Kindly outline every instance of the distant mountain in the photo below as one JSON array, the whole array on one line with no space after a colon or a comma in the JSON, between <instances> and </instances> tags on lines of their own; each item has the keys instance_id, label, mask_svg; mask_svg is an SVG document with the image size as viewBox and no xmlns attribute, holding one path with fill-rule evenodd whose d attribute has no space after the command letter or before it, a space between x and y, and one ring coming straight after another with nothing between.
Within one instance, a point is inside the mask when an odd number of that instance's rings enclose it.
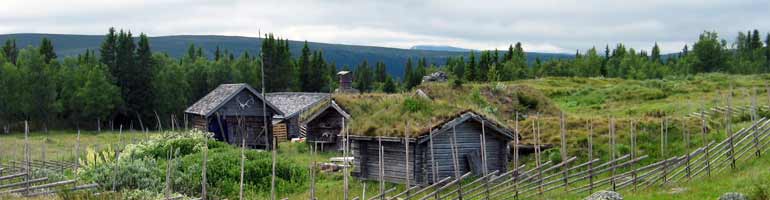
<instances>
[{"instance_id":1,"label":"distant mountain","mask_svg":"<svg viewBox=\"0 0 770 200\"><path fill-rule=\"evenodd\" d=\"M463 51L416 49L405 49L369 46L336 44L309 42L311 50L322 50L327 61L336 63L337 67L341 69L345 66L353 67L366 60L371 64L382 60L388 67L387 72L398 77L403 77L403 68L408 58L415 59L425 57L430 63L443 64L450 57L463 56L467 57L468 52ZM256 55L260 50L261 38L232 36L198 35L177 35L175 36L168 36L150 37L151 49L155 52L164 52L178 58L185 55L190 44L194 44L202 48L207 56L212 57L217 47L227 50L237 55L247 52L252 55ZM56 51L60 58L71 56L75 56L84 52L88 49L95 50L97 53L104 36L100 35L45 34L29 33L19 34L0 34L0 42L13 38L17 40L17 46L21 48L33 45L39 45L41 38L46 37L52 40ZM556 59L570 59L575 55L564 54L528 52L527 56L530 62L534 62L535 58L539 57L543 60ZM289 45L293 56L299 56L304 41L290 41Z\"/></svg>"},{"instance_id":2,"label":"distant mountain","mask_svg":"<svg viewBox=\"0 0 770 200\"><path fill-rule=\"evenodd\" d=\"M442 45L417 45L410 48L412 50L424 50L439 51L458 52L468 52L472 49L468 49L450 46Z\"/></svg>"}]
</instances>

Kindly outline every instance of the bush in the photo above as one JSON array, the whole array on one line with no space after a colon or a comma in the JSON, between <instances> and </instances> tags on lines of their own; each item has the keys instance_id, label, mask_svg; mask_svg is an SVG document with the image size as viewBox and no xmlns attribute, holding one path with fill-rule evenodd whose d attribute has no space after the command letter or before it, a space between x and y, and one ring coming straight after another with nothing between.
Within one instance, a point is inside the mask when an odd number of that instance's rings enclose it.
<instances>
[{"instance_id":1,"label":"bush","mask_svg":"<svg viewBox=\"0 0 770 200\"><path fill-rule=\"evenodd\" d=\"M212 188L217 188L210 191L213 198L237 198L239 194L240 168L240 149L232 148L221 148L209 151L207 166L207 183ZM270 191L272 170L272 162L270 152L245 151L246 160L244 166L244 177L246 177L244 184L252 191ZM304 190L306 186L305 182L308 178L308 173L306 167L291 162L283 159L278 159L276 165L276 181L278 193L282 194L298 192ZM181 184L178 191L188 194L199 194L201 186L201 173L202 153L197 153L182 158L181 163L178 170L187 175L177 184Z\"/></svg>"}]
</instances>

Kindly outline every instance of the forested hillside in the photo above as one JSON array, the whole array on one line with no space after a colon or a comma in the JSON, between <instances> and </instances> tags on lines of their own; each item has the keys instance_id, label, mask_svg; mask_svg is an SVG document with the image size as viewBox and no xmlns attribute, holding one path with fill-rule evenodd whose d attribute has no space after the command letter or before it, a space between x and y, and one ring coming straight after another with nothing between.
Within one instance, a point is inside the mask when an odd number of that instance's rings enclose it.
<instances>
[{"instance_id":1,"label":"forested hillside","mask_svg":"<svg viewBox=\"0 0 770 200\"><path fill-rule=\"evenodd\" d=\"M369 46L336 44L308 42L309 48L314 51L322 50L327 61L335 63L341 70L343 66L354 66L365 60L372 62L384 62L388 67L388 72L397 77L402 77L404 64L408 58L420 58L424 57L431 63L441 64L445 62L446 58L456 56L467 55L467 51L450 51L443 49L425 49L421 48L411 49L404 49ZM154 51L167 53L174 58L181 58L186 55L189 45L193 44L201 48L204 55L212 59L217 48L224 49L236 56L246 52L252 55L257 55L261 48L260 44L263 42L263 38L232 36L198 35L178 35L172 36L149 37ZM56 44L56 52L60 57L75 56L83 53L87 50L97 50L104 39L104 35L38 34L0 34L0 42L10 39L15 39L18 47L37 46L42 38L47 38ZM533 62L537 56L545 60L552 59L563 59L572 58L572 54L563 54L530 52L528 56ZM299 57L304 41L290 41L289 45L290 51L294 58Z\"/></svg>"},{"instance_id":2,"label":"forested hillside","mask_svg":"<svg viewBox=\"0 0 770 200\"><path fill-rule=\"evenodd\" d=\"M12 39L4 40L0 60L0 124L18 125L18 121L31 120L38 127L46 127L50 124L67 128L83 125L94 126L94 121L113 121L118 124L155 126L154 116L181 115L185 108L220 84L227 83L247 83L257 88L264 86L267 92L288 91L329 92L337 87L336 72L340 68L353 71L355 78L354 87L363 92L382 92L386 93L407 92L421 83L422 77L436 71L448 72L451 84L456 86L471 82L477 83L520 80L551 76L562 77L609 77L631 79L659 79L669 76L687 77L694 74L716 72L739 74L770 73L770 33L763 44L758 30L740 34L731 45L714 32L703 32L694 44L683 46L682 53L671 55L664 60L656 43L650 53L616 44L612 49L607 45L602 53L596 47L576 54L574 59L532 59L532 54L524 52L521 43L512 44L509 49L449 55L442 60L434 61L435 57L419 57L396 52L414 52L410 50L389 49L406 61L394 65L403 66L402 77L394 76L392 71L398 68L381 60L368 60L366 56L349 54L360 61L350 66L342 66L331 60L327 50L310 48L314 43L303 43L298 47L288 40L268 34L259 43L244 42L261 50L261 55L224 45L210 51L198 44L180 43L187 46L186 50L175 57L164 51L163 39L156 40L143 34L136 37L128 31L111 29L105 36L89 36L103 39L97 44L79 45L83 53L72 55L59 53L59 43L46 37L35 43ZM387 48L344 46L359 52L376 52ZM81 38L69 35L61 44L72 46ZM431 51L415 51L432 55L442 53Z\"/></svg>"}]
</instances>

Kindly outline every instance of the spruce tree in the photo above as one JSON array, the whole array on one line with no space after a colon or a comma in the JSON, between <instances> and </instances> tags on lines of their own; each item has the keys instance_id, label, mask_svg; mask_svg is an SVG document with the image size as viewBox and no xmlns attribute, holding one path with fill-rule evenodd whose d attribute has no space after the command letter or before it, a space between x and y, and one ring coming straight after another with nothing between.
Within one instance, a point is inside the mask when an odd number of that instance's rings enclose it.
<instances>
[{"instance_id":1,"label":"spruce tree","mask_svg":"<svg viewBox=\"0 0 770 200\"><path fill-rule=\"evenodd\" d=\"M471 50L469 60L467 65L466 63L466 69L464 70L465 80L469 81L473 81L477 80L476 77L477 70L476 69L476 65L475 52L472 51Z\"/></svg>"},{"instance_id":2,"label":"spruce tree","mask_svg":"<svg viewBox=\"0 0 770 200\"><path fill-rule=\"evenodd\" d=\"M762 44L761 37L758 31L758 30L755 29L753 32L751 39L751 49L754 50L762 48Z\"/></svg>"},{"instance_id":3,"label":"spruce tree","mask_svg":"<svg viewBox=\"0 0 770 200\"><path fill-rule=\"evenodd\" d=\"M395 93L396 91L396 86L394 82L392 77L388 76L386 76L383 86L383 92L388 93Z\"/></svg>"},{"instance_id":4,"label":"spruce tree","mask_svg":"<svg viewBox=\"0 0 770 200\"><path fill-rule=\"evenodd\" d=\"M388 76L386 66L384 62L381 61L376 63L376 71L375 69L376 82L381 82L379 83L385 82Z\"/></svg>"},{"instance_id":5,"label":"spruce tree","mask_svg":"<svg viewBox=\"0 0 770 200\"><path fill-rule=\"evenodd\" d=\"M652 49L650 60L654 62L662 63L660 52L660 49L656 41Z\"/></svg>"},{"instance_id":6,"label":"spruce tree","mask_svg":"<svg viewBox=\"0 0 770 200\"><path fill-rule=\"evenodd\" d=\"M411 58L408 58L407 61L405 68L404 75L403 83L405 86L407 90L412 88L414 85L413 86L413 81L415 73L412 65L413 65Z\"/></svg>"},{"instance_id":7,"label":"spruce tree","mask_svg":"<svg viewBox=\"0 0 770 200\"><path fill-rule=\"evenodd\" d=\"M215 52L215 61L219 61L221 59L222 55L221 51L219 46L217 46Z\"/></svg>"},{"instance_id":8,"label":"spruce tree","mask_svg":"<svg viewBox=\"0 0 770 200\"><path fill-rule=\"evenodd\" d=\"M10 40L6 40L5 44L3 47L3 52L8 60L15 65L17 64L17 59L19 55L19 51L16 45L16 40L14 39L8 39Z\"/></svg>"},{"instance_id":9,"label":"spruce tree","mask_svg":"<svg viewBox=\"0 0 770 200\"><path fill-rule=\"evenodd\" d=\"M39 48L40 54L44 57L44 61L47 65L48 64L53 60L57 58L57 56L55 52L54 53L54 48L52 43L49 39L44 37L43 39L42 37L41 43Z\"/></svg>"},{"instance_id":10,"label":"spruce tree","mask_svg":"<svg viewBox=\"0 0 770 200\"><path fill-rule=\"evenodd\" d=\"M117 67L116 57L117 47L117 36L114 28L109 28L108 32L105 36L105 38L101 45L100 50L100 60L107 68L113 78L117 77L120 70Z\"/></svg>"},{"instance_id":11,"label":"spruce tree","mask_svg":"<svg viewBox=\"0 0 770 200\"><path fill-rule=\"evenodd\" d=\"M313 87L313 85L318 83L312 83L310 79L313 75L311 69L311 59L310 50L307 41L305 41L302 49L300 57L298 59L297 64L299 77L300 87L302 91L311 91L311 87ZM318 57L317 53L313 53L313 59Z\"/></svg>"}]
</instances>

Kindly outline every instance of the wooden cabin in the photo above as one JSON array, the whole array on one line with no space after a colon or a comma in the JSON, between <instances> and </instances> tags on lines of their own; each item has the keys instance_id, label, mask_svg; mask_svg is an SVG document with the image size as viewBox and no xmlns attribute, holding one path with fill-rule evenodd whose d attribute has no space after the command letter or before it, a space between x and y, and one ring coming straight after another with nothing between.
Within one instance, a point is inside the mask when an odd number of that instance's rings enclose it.
<instances>
[{"instance_id":1,"label":"wooden cabin","mask_svg":"<svg viewBox=\"0 0 770 200\"><path fill-rule=\"evenodd\" d=\"M305 126L307 129L306 142L310 144L316 145L319 150L326 151L335 151L342 150L343 147L342 142L342 132L344 123L349 123L351 118L349 114L336 104L334 100L328 102L316 111L306 120Z\"/></svg>"},{"instance_id":2,"label":"wooden cabin","mask_svg":"<svg viewBox=\"0 0 770 200\"><path fill-rule=\"evenodd\" d=\"M273 120L273 131L280 142L286 141L292 138L297 138L302 137L303 133L301 133L301 121L300 116L309 109L323 102L328 101L330 94L326 93L315 93L293 92L266 93L267 100L274 105L284 113L284 115L277 115Z\"/></svg>"},{"instance_id":3,"label":"wooden cabin","mask_svg":"<svg viewBox=\"0 0 770 200\"><path fill-rule=\"evenodd\" d=\"M270 149L273 140L272 123L273 115L283 115L284 113L270 102L266 101L258 91L246 84L222 84L192 105L184 111L192 120L194 128L214 133L214 138L235 145L240 146L243 140L245 140L245 145L250 148Z\"/></svg>"},{"instance_id":4,"label":"wooden cabin","mask_svg":"<svg viewBox=\"0 0 770 200\"><path fill-rule=\"evenodd\" d=\"M433 153L431 153L431 138L429 132L420 133L417 137L404 138L392 137L350 136L351 142L351 150L354 157L353 163L354 167L353 175L359 178L369 180L379 180L380 172L380 166L384 167L384 181L398 183L405 183L408 174L411 184L429 184L433 182L433 170L435 166L437 173L436 181L446 177L455 177L455 171L451 139L456 141L454 145L457 151L458 169L460 174L471 172L477 175L482 175L481 139L484 134L487 166L488 172L498 170L502 173L507 171L509 144L515 137L511 130L481 115L470 111L466 111L432 128L432 144ZM380 139L384 152L384 165L380 165L379 157ZM408 142L409 146L409 161L407 164L405 146ZM410 165L409 172L406 171L406 165ZM433 160L430 155L436 156ZM435 160L435 165L430 163Z\"/></svg>"}]
</instances>

